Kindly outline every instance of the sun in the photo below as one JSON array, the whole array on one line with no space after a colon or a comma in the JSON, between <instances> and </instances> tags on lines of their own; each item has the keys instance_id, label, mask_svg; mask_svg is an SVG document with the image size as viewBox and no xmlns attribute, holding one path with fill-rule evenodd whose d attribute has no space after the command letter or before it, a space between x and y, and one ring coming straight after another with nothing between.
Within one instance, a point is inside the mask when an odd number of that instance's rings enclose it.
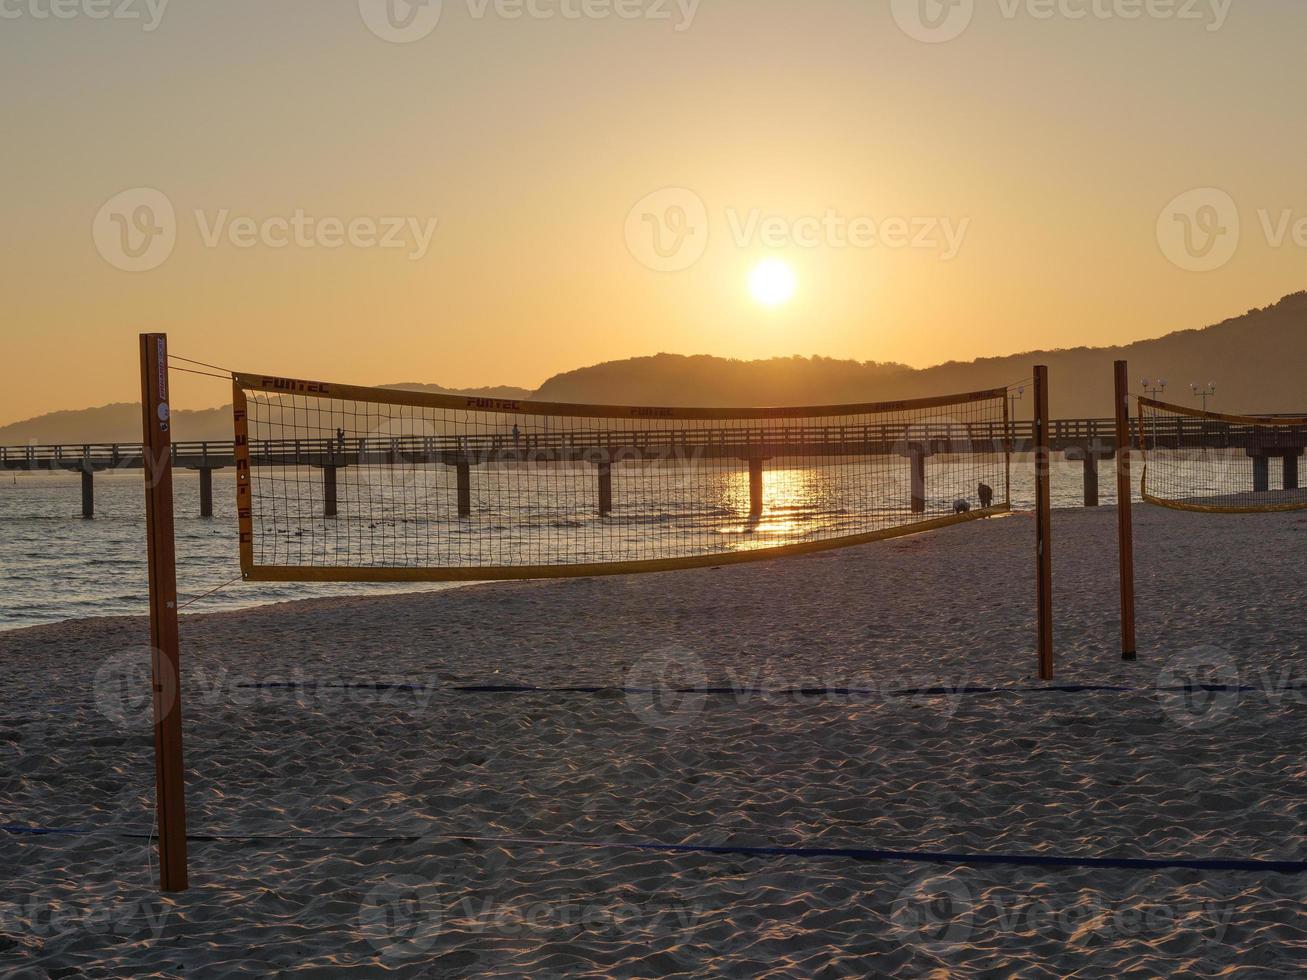
<instances>
[{"instance_id":1,"label":"sun","mask_svg":"<svg viewBox=\"0 0 1307 980\"><path fill-rule=\"evenodd\" d=\"M784 261L777 259L768 259L757 265L750 274L749 281L750 291L755 300L766 306L779 306L790 300L796 291L797 280L793 269Z\"/></svg>"}]
</instances>

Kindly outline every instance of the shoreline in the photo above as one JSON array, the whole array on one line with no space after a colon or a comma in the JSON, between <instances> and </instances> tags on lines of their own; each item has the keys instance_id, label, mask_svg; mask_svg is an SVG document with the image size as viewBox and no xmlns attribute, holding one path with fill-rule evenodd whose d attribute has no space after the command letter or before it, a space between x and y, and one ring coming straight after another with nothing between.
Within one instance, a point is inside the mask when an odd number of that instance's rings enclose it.
<instances>
[{"instance_id":1,"label":"shoreline","mask_svg":"<svg viewBox=\"0 0 1307 980\"><path fill-rule=\"evenodd\" d=\"M325 587L343 589L339 595L296 598L256 599L220 610L205 611L201 608L191 613L179 608L178 619L184 621L195 616L213 616L302 603L331 603L360 599L380 599L398 596L421 595L525 582L561 582L595 578L674 575L703 569L676 569L667 571L640 572L617 576L576 575L547 579L528 579L504 581L432 581L399 586L375 583L327 583ZM0 623L0 636L30 630L76 623L121 619L125 620L148 619L148 609L138 613L117 613L101 615L77 616L27 624L10 626ZM815 554L833 553L860 548L874 548L893 541L940 533L949 534L953 529L947 528L928 528L865 544L835 547ZM1014 510L1008 513L994 515L988 520L1007 520L1033 517L1033 511ZM743 566L791 561L800 556L778 556L737 563ZM1078 512L1086 508L1054 508L1054 514ZM1096 510L1115 513L1115 505L1102 505ZM726 568L735 563L725 562L721 565L703 566L708 569ZM296 588L296 583L270 583L290 589ZM239 588L243 583L236 581L221 590ZM179 587L179 598L186 602L185 594ZM202 597L195 605L205 602Z\"/></svg>"}]
</instances>

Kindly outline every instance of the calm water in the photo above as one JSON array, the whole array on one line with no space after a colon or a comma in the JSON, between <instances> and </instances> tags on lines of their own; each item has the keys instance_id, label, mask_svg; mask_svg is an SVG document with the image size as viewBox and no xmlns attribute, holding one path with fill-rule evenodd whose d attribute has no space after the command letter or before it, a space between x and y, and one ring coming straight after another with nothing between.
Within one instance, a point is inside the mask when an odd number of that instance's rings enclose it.
<instances>
[{"instance_id":1,"label":"calm water","mask_svg":"<svg viewBox=\"0 0 1307 980\"><path fill-rule=\"evenodd\" d=\"M72 618L145 613L144 499L140 472L96 476L96 519L87 521L80 517L80 478L63 474L0 474L0 628L13 628ZM196 473L178 472L175 476L178 587L183 601L239 576L235 529L233 476L230 470L214 474L215 519L198 518L199 480ZM295 599L439 589L443 585L399 586L280 584L247 584L239 581L193 605L192 611L214 611ZM1053 475L1054 506L1079 507L1082 501L1080 464L1057 461ZM1033 493L1029 464L1013 463L1013 505L1019 509L1032 507ZM1101 500L1105 504L1115 503L1111 463L1100 465ZM814 509L798 519L830 525L831 514ZM787 514L785 524L793 526L794 514Z\"/></svg>"}]
</instances>

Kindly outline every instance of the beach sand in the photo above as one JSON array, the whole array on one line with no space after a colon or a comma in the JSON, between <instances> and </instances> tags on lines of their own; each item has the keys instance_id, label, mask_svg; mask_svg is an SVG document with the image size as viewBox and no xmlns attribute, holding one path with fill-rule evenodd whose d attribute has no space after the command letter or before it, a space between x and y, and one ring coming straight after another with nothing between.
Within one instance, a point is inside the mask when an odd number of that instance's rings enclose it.
<instances>
[{"instance_id":1,"label":"beach sand","mask_svg":"<svg viewBox=\"0 0 1307 980\"><path fill-rule=\"evenodd\" d=\"M4 662L0 797L4 823L85 830L85 834L0 836L0 963L18 976L334 976L347 971L404 976L1295 976L1307 971L1307 877L1258 871L1132 870L699 854L496 843L469 838L884 848L908 851L1307 860L1307 616L1307 515L1197 516L1136 507L1140 655L1133 665L1119 658L1114 510L1055 513L1057 684L1120 684L1127 692L959 693L960 686L1035 687L1033 522L1022 515L821 555L737 567L624 578L478 586L420 595L312 601L182 619L189 831L240 838L191 842L191 891L170 897L155 892L150 834L154 790L143 618L91 619L0 634ZM451 689L471 685L608 688L595 692L476 693ZM1181 695L1165 690L1192 679L1250 688ZM619 690L707 685L735 692L699 696ZM266 686L307 680L372 685L369 689ZM894 695L921 686L947 688L945 694Z\"/></svg>"}]
</instances>

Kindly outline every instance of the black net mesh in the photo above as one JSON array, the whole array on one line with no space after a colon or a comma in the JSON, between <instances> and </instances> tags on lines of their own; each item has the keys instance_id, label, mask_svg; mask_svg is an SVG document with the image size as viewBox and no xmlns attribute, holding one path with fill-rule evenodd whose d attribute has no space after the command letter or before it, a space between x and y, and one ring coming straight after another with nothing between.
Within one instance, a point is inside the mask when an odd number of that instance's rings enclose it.
<instances>
[{"instance_id":1,"label":"black net mesh","mask_svg":"<svg viewBox=\"0 0 1307 980\"><path fill-rule=\"evenodd\" d=\"M1008 508L1008 443L1005 390L916 403L754 411L551 406L329 385L241 375L237 377L237 431L241 494L243 568L249 578L386 578L430 579L573 574L712 564L786 550L811 550L901 533L931 522L977 517Z\"/></svg>"},{"instance_id":2,"label":"black net mesh","mask_svg":"<svg viewBox=\"0 0 1307 980\"><path fill-rule=\"evenodd\" d=\"M1148 502L1185 510L1236 513L1307 509L1307 494L1300 486L1300 461L1307 443L1307 418L1294 418L1229 416L1191 410L1146 398L1140 398L1140 436L1146 457L1141 491Z\"/></svg>"}]
</instances>

